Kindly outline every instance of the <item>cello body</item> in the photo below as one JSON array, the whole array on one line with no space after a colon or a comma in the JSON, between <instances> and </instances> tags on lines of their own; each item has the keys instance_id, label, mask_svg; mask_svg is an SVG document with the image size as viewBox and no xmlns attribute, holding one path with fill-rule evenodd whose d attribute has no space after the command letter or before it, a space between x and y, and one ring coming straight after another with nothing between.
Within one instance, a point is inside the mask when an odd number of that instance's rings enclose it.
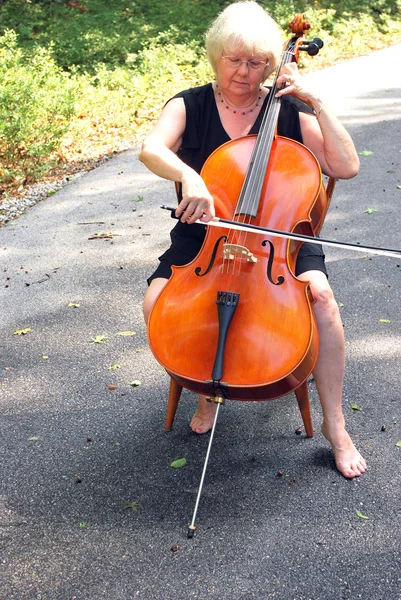
<instances>
[{"instance_id":1,"label":"cello body","mask_svg":"<svg viewBox=\"0 0 401 600\"><path fill-rule=\"evenodd\" d=\"M312 310L312 300L308 284L295 278L294 271L300 243L251 233L232 232L214 227L208 229L201 251L192 262L182 267L173 267L173 274L156 301L149 318L148 335L150 347L157 360L178 383L195 392L207 395L222 394L231 400L269 400L289 393L301 385L313 370L318 351L318 334ZM256 215L247 218L247 222L276 229L312 234L322 221L324 192L319 164L313 154L300 143L276 135L273 143ZM237 203L246 176L257 136L248 136L228 142L213 152L204 165L201 175L214 199L217 216L228 219L239 218ZM216 301L221 292L235 295L239 299L224 342L222 372L217 382L212 376L221 329Z\"/></svg>"}]
</instances>

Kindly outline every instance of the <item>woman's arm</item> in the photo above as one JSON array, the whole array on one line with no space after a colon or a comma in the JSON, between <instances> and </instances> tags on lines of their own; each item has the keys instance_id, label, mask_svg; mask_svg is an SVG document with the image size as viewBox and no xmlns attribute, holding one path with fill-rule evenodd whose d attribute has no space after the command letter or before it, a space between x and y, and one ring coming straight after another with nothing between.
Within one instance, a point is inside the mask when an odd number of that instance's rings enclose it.
<instances>
[{"instance_id":1,"label":"woman's arm","mask_svg":"<svg viewBox=\"0 0 401 600\"><path fill-rule=\"evenodd\" d=\"M358 174L360 163L356 150L351 137L330 108L315 91L308 89L298 71L295 63L290 63L283 68L277 81L278 87L289 81L284 89L277 93L277 97L288 94L293 95L314 109L316 116L305 113L299 113L304 145L314 153L320 164L323 172L330 177L342 179L350 179Z\"/></svg>"},{"instance_id":2,"label":"woman's arm","mask_svg":"<svg viewBox=\"0 0 401 600\"><path fill-rule=\"evenodd\" d=\"M181 145L186 123L186 113L183 98L177 98L170 101L164 108L155 126L143 142L142 149L139 155L139 160L156 175L172 181L180 182L182 186L182 199L176 211L176 216L181 218L182 222L192 223L201 218L205 223L215 216L213 199L201 177L196 171L182 161L176 154Z\"/></svg>"}]
</instances>

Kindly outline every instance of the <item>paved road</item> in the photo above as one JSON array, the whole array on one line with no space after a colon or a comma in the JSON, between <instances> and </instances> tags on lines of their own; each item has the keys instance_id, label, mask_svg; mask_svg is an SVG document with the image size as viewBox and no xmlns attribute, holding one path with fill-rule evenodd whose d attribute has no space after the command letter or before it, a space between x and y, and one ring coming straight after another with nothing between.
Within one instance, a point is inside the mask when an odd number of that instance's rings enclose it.
<instances>
[{"instance_id":1,"label":"paved road","mask_svg":"<svg viewBox=\"0 0 401 600\"><path fill-rule=\"evenodd\" d=\"M351 434L369 462L369 471L359 480L347 481L335 471L333 460L319 429L320 409L313 383L310 389L316 434L311 440L294 432L301 423L293 396L268 403L227 403L220 415L193 540L186 538L209 436L191 435L187 424L196 399L185 391L172 433L163 431L168 379L149 353L141 311L145 280L166 245L171 220L157 207L173 200L172 186L144 170L133 148L67 186L1 230L1 458L0 487L1 599L81 600L174 599L265 600L401 600L401 448L395 445L401 440L401 327L400 312L401 260L327 249L330 278L341 306L347 342L348 363L343 406ZM327 237L400 248L401 164L401 83L393 66L401 64L401 45L327 69L313 76L323 86L333 85L332 101L354 138L363 163L357 179L339 183L322 233ZM173 459L186 457L187 465L180 470L169 467Z\"/></svg>"}]
</instances>

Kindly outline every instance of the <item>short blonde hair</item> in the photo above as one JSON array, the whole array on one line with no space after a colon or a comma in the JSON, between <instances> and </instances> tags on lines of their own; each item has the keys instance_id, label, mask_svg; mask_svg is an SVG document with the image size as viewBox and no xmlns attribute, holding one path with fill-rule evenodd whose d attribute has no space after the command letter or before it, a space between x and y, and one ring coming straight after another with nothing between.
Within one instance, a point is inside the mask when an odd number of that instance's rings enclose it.
<instances>
[{"instance_id":1,"label":"short blonde hair","mask_svg":"<svg viewBox=\"0 0 401 600\"><path fill-rule=\"evenodd\" d=\"M206 48L209 60L215 74L217 74L217 66L223 52L238 52L238 49L246 53L265 56L269 63L264 72L264 80L276 69L283 46L282 33L278 25L258 3L253 1L239 1L229 5L219 14L206 33Z\"/></svg>"}]
</instances>

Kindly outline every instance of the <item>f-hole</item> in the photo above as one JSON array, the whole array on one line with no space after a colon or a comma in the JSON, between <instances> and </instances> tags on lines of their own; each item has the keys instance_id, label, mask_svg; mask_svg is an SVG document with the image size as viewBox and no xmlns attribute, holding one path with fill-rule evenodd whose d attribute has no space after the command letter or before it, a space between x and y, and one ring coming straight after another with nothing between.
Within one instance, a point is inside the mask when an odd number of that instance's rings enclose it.
<instances>
[{"instance_id":1,"label":"f-hole","mask_svg":"<svg viewBox=\"0 0 401 600\"><path fill-rule=\"evenodd\" d=\"M278 276L277 281L274 281L272 277L272 270L274 259L274 252L275 252L273 243L269 240L265 240L261 243L264 248L267 244L269 244L270 250L268 262L267 267L267 276L269 281L274 285L279 285L283 284L285 280L284 276Z\"/></svg>"},{"instance_id":2,"label":"f-hole","mask_svg":"<svg viewBox=\"0 0 401 600\"><path fill-rule=\"evenodd\" d=\"M213 249L209 264L205 271L202 274L202 268L200 267L196 267L194 272L197 276L202 277L209 273L213 266L215 261L219 245L221 241L227 242L227 237L225 236L221 236L216 242Z\"/></svg>"}]
</instances>

